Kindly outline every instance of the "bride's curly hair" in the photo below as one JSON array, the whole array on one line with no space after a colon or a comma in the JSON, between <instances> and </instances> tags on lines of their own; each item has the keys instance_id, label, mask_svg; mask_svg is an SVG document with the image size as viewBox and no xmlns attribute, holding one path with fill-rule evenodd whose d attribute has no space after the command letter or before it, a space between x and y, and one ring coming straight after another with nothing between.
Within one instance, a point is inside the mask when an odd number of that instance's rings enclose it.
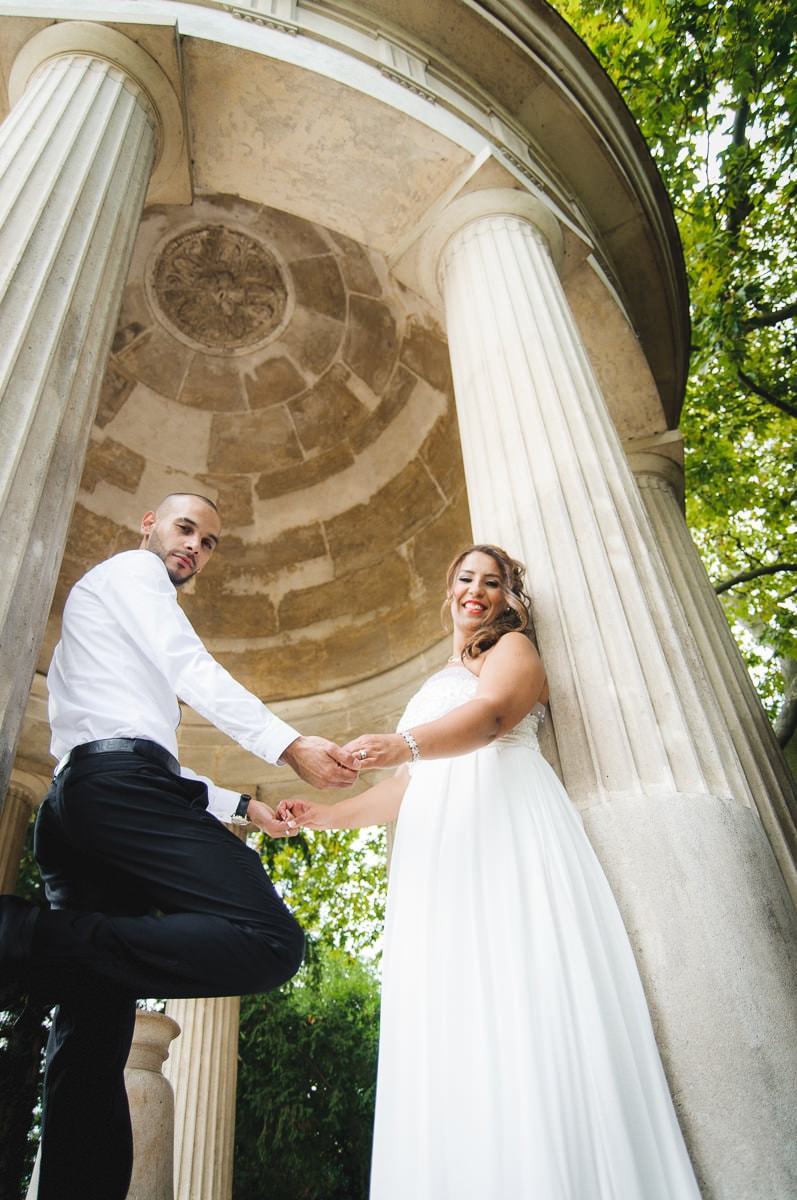
<instances>
[{"instance_id":1,"label":"bride's curly hair","mask_svg":"<svg viewBox=\"0 0 797 1200\"><path fill-rule=\"evenodd\" d=\"M492 558L496 564L506 608L496 617L482 624L467 641L463 649L463 658L475 658L488 650L508 631L524 631L534 641L532 619L531 601L525 590L525 566L498 546L487 544L475 544L467 547L458 554L449 567L446 577L446 597L441 608L441 616L444 628L449 629L450 603L454 581L464 559L472 553L479 552Z\"/></svg>"}]
</instances>

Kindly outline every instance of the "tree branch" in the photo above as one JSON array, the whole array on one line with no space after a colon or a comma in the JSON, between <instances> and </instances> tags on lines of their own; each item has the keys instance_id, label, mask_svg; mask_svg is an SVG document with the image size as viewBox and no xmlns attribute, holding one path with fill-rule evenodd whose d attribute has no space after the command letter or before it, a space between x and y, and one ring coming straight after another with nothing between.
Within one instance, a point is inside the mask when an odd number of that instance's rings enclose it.
<instances>
[{"instance_id":1,"label":"tree branch","mask_svg":"<svg viewBox=\"0 0 797 1200\"><path fill-rule=\"evenodd\" d=\"M797 302L775 311L762 313L748 318L743 322L743 328L748 329L763 328L775 326L797 316Z\"/></svg>"},{"instance_id":2,"label":"tree branch","mask_svg":"<svg viewBox=\"0 0 797 1200\"><path fill-rule=\"evenodd\" d=\"M714 590L718 595L740 584L759 578L785 572L797 572L797 563L781 563L767 566L761 566L738 574L714 586Z\"/></svg>"},{"instance_id":3,"label":"tree branch","mask_svg":"<svg viewBox=\"0 0 797 1200\"><path fill-rule=\"evenodd\" d=\"M740 230L752 208L748 186L741 187L741 172L734 166L730 175L725 176L728 188L728 197L731 202L726 223L731 245L737 245ZM733 147L740 150L747 145L746 130L750 115L750 103L747 97L741 97L736 111L731 142Z\"/></svg>"},{"instance_id":4,"label":"tree branch","mask_svg":"<svg viewBox=\"0 0 797 1200\"><path fill-rule=\"evenodd\" d=\"M786 401L780 399L771 392L759 385L739 367L737 367L738 377L745 387L767 403L791 417L797 419L797 406L790 404Z\"/></svg>"}]
</instances>

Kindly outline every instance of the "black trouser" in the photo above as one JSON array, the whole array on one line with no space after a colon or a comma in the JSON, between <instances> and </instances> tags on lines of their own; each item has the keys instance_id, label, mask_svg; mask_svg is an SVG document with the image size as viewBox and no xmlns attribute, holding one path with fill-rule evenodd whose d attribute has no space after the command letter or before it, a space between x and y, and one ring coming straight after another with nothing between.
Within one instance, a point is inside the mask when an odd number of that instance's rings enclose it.
<instances>
[{"instance_id":1,"label":"black trouser","mask_svg":"<svg viewBox=\"0 0 797 1200\"><path fill-rule=\"evenodd\" d=\"M130 1124L123 1074L134 1025L135 999L238 995L269 990L288 980L300 967L304 942L302 931L277 894L257 855L206 811L206 789L130 752L93 754L67 767L54 781L40 809L36 829L36 855L52 909L43 911L35 924L32 988L57 1004L47 1055L38 1200L125 1200L132 1166Z\"/></svg>"}]
</instances>

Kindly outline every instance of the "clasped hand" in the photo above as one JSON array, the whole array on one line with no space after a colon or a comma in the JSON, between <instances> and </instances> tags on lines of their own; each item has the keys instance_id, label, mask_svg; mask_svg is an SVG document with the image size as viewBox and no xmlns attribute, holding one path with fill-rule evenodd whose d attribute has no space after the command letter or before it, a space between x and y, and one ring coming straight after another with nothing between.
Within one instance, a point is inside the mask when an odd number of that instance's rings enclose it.
<instances>
[{"instance_id":1,"label":"clasped hand","mask_svg":"<svg viewBox=\"0 0 797 1200\"><path fill-rule=\"evenodd\" d=\"M364 734L350 741L343 747L344 751L353 754L361 769L382 769L401 766L412 758L407 741L399 734Z\"/></svg>"}]
</instances>

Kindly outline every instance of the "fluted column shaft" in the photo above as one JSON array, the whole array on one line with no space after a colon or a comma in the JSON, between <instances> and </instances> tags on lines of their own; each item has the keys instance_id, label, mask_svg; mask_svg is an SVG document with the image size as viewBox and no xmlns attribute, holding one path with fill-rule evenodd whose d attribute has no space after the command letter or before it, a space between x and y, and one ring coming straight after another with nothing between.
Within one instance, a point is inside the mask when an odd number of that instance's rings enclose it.
<instances>
[{"instance_id":1,"label":"fluted column shaft","mask_svg":"<svg viewBox=\"0 0 797 1200\"><path fill-rule=\"evenodd\" d=\"M550 675L554 729L566 787L580 809L620 904L645 983L676 1104L707 1195L725 1200L787 1194L797 1173L789 1114L796 1109L795 912L759 820L749 784L565 298L550 249L549 222L539 223L509 194L505 209L496 207L493 197L466 196L440 220L444 228L437 278L444 299L456 400L475 539L501 543L528 565L539 642Z\"/></svg>"},{"instance_id":2,"label":"fluted column shaft","mask_svg":"<svg viewBox=\"0 0 797 1200\"><path fill-rule=\"evenodd\" d=\"M698 663L692 650L671 633L661 562L629 468L584 350L543 235L521 217L495 214L470 223L447 244L444 260L446 313L471 510L477 535L495 534L496 518L504 540L525 554L556 699L557 737L569 791L582 804L594 802L602 793L708 792L748 800L747 788L732 751L716 742L717 711L709 695L691 685Z\"/></svg>"},{"instance_id":3,"label":"fluted column shaft","mask_svg":"<svg viewBox=\"0 0 797 1200\"><path fill-rule=\"evenodd\" d=\"M168 1000L167 1013L181 1026L181 1036L175 1044L163 1070L175 1092L175 1200L229 1200L232 1194L232 1181L237 1073L237 1055L240 1003L237 997Z\"/></svg>"},{"instance_id":4,"label":"fluted column shaft","mask_svg":"<svg viewBox=\"0 0 797 1200\"><path fill-rule=\"evenodd\" d=\"M793 899L797 904L797 801L795 783L732 634L724 612L688 531L681 504L682 469L666 456L647 452L630 454L629 461L688 626L698 644L712 690L720 706L772 848Z\"/></svg>"},{"instance_id":5,"label":"fluted column shaft","mask_svg":"<svg viewBox=\"0 0 797 1200\"><path fill-rule=\"evenodd\" d=\"M0 398L0 562L0 795L4 794L60 563L125 279L156 152L156 114L145 90L119 67L94 54L67 53L48 59L34 72L23 94L0 129Z\"/></svg>"}]
</instances>

